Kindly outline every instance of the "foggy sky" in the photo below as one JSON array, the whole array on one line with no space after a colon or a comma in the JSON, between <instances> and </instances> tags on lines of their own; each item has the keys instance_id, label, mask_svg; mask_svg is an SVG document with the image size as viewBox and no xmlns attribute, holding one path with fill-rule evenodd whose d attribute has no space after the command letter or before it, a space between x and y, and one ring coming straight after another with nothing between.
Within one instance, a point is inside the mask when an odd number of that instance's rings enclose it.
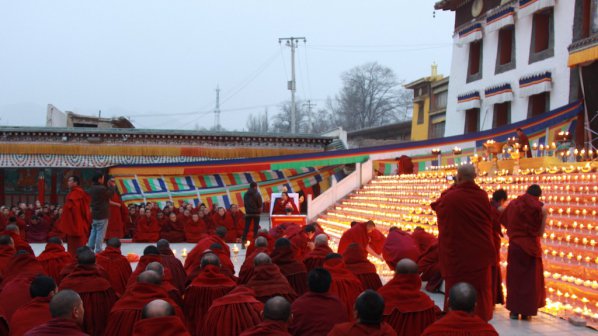
<instances>
[{"instance_id":1,"label":"foggy sky","mask_svg":"<svg viewBox=\"0 0 598 336\"><path fill-rule=\"evenodd\" d=\"M453 26L453 13L436 11L436 18L432 17L434 0L220 0L216 1L188 0L119 0L115 1L47 0L1 0L0 8L0 125L18 125L41 126L45 124L46 105L50 103L60 109L85 114L96 114L102 109L102 116L130 116L136 128L192 129L197 125L208 128L214 125L215 86L221 87L221 125L230 130L243 130L248 114L262 112L267 106L270 114L278 112L277 104L291 98L285 84L290 78L290 49L278 44L279 37L299 36L307 38L307 44L301 44L297 52L297 98L311 100L323 108L326 98L335 96L341 86L340 74L351 67L372 61L391 67L401 80L411 81L429 75L432 62L438 62L440 74L449 75Z\"/></svg>"}]
</instances>

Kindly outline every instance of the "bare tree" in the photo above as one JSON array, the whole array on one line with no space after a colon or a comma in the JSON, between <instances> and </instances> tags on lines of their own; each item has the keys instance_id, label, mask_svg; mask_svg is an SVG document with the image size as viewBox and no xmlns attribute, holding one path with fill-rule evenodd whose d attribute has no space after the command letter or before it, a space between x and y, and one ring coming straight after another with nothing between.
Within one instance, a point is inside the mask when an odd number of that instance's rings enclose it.
<instances>
[{"instance_id":1,"label":"bare tree","mask_svg":"<svg viewBox=\"0 0 598 336\"><path fill-rule=\"evenodd\" d=\"M397 91L397 109L394 118L397 121L404 121L412 119L413 107L413 90L409 90L404 88L405 87L400 87Z\"/></svg>"},{"instance_id":2,"label":"bare tree","mask_svg":"<svg viewBox=\"0 0 598 336\"><path fill-rule=\"evenodd\" d=\"M291 102L287 101L282 103L281 103L279 112L273 116L273 120L272 127L273 131L279 133L291 133ZM297 133L309 133L309 128L308 117L307 112L303 105L303 102L299 100L300 101L296 101L296 117Z\"/></svg>"},{"instance_id":3,"label":"bare tree","mask_svg":"<svg viewBox=\"0 0 598 336\"><path fill-rule=\"evenodd\" d=\"M249 132L262 133L266 133L270 132L268 114L267 110L262 113L258 113L257 115L251 114L248 118L246 124L247 128Z\"/></svg>"}]
</instances>

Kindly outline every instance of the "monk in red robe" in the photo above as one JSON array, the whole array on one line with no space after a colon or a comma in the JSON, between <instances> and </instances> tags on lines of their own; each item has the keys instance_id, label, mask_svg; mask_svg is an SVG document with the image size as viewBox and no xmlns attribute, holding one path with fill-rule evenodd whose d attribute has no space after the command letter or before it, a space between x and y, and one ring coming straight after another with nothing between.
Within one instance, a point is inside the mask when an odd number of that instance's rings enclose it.
<instances>
[{"instance_id":1,"label":"monk in red robe","mask_svg":"<svg viewBox=\"0 0 598 336\"><path fill-rule=\"evenodd\" d=\"M237 240L237 231L234 226L234 222L232 218L225 208L219 206L217 213L213 216L213 220L216 226L216 227L221 226L225 227L227 230L227 234L225 237L225 241L228 243L235 243Z\"/></svg>"},{"instance_id":2,"label":"monk in red robe","mask_svg":"<svg viewBox=\"0 0 598 336\"><path fill-rule=\"evenodd\" d=\"M375 225L373 221L369 221L367 222L356 222L352 223L352 227L348 230L343 233L340 239L338 249L338 254L343 254L344 252L351 243L356 243L361 246L365 248L370 254L380 257L379 253L376 253L373 248L370 244L370 235L375 229Z\"/></svg>"},{"instance_id":3,"label":"monk in red robe","mask_svg":"<svg viewBox=\"0 0 598 336\"><path fill-rule=\"evenodd\" d=\"M9 321L16 310L28 303L31 299L29 291L30 285L32 281L36 276L45 274L43 269L34 256L21 249L11 260L7 266L4 273L4 278L0 285L0 302L6 318Z\"/></svg>"},{"instance_id":4,"label":"monk in red robe","mask_svg":"<svg viewBox=\"0 0 598 336\"><path fill-rule=\"evenodd\" d=\"M491 268L496 259L492 234L491 208L487 193L478 186L475 182L476 173L473 165L468 164L459 167L455 185L443 192L438 200L431 204L432 208L436 211L438 219L439 239L439 259L442 275L445 281L446 292L457 282L468 282L476 288L478 302L476 306L476 314L488 322L492 317L494 306L492 288Z\"/></svg>"},{"instance_id":5,"label":"monk in red robe","mask_svg":"<svg viewBox=\"0 0 598 336\"><path fill-rule=\"evenodd\" d=\"M207 225L204 219L204 212L193 213L190 221L186 222L184 226L186 241L189 243L196 243L204 237L207 233Z\"/></svg>"},{"instance_id":6,"label":"monk in red robe","mask_svg":"<svg viewBox=\"0 0 598 336\"><path fill-rule=\"evenodd\" d=\"M433 234L426 232L422 227L416 227L412 233L411 236L415 242L419 249L420 253L422 253L428 249L431 246L437 243L437 238ZM414 260L416 259L411 259Z\"/></svg>"},{"instance_id":7,"label":"monk in red robe","mask_svg":"<svg viewBox=\"0 0 598 336\"><path fill-rule=\"evenodd\" d=\"M126 257L122 255L121 248L121 241L117 238L111 238L106 243L106 249L99 254L96 263L108 272L108 279L117 295L122 296L126 288L127 283L132 273L132 271L130 263Z\"/></svg>"},{"instance_id":8,"label":"monk in red robe","mask_svg":"<svg viewBox=\"0 0 598 336\"><path fill-rule=\"evenodd\" d=\"M72 264L75 260L72 255L65 250L63 243L59 237L50 237L46 245L45 249L37 258L47 275L53 278L56 283L60 284L60 271L66 266Z\"/></svg>"},{"instance_id":9,"label":"monk in red robe","mask_svg":"<svg viewBox=\"0 0 598 336\"><path fill-rule=\"evenodd\" d=\"M16 251L14 248L14 243L11 237L7 235L0 235L0 277L3 276L4 271L7 266L14 255L15 255Z\"/></svg>"},{"instance_id":10,"label":"monk in red robe","mask_svg":"<svg viewBox=\"0 0 598 336\"><path fill-rule=\"evenodd\" d=\"M25 241L21 236L20 231L17 225L15 224L11 224L7 225L5 230L3 234L10 236L13 241L15 251L24 250L33 255L35 255L35 254L32 249L28 242Z\"/></svg>"},{"instance_id":11,"label":"monk in red robe","mask_svg":"<svg viewBox=\"0 0 598 336\"><path fill-rule=\"evenodd\" d=\"M263 308L263 304L255 298L255 292L251 289L245 286L238 286L226 295L214 301L209 309L205 319L204 336L211 336L238 335L242 332L256 325L262 321L261 312Z\"/></svg>"},{"instance_id":12,"label":"monk in red robe","mask_svg":"<svg viewBox=\"0 0 598 336\"><path fill-rule=\"evenodd\" d=\"M509 240L507 264L507 302L506 307L510 312L511 319L518 319L520 314L522 319L528 320L533 316L537 315L537 310L546 305L546 297L543 270L541 239L544 233L546 224L546 211L539 199L542 192L538 185L531 185L525 194L510 202L502 216L502 221L506 227Z\"/></svg>"},{"instance_id":13,"label":"monk in red robe","mask_svg":"<svg viewBox=\"0 0 598 336\"><path fill-rule=\"evenodd\" d=\"M151 211L145 211L143 215L139 216L136 222L136 227L135 234L133 238L133 242L154 242L160 239L160 233L161 227L159 223L157 218L153 215Z\"/></svg>"},{"instance_id":14,"label":"monk in red robe","mask_svg":"<svg viewBox=\"0 0 598 336\"><path fill-rule=\"evenodd\" d=\"M330 273L326 270L322 268L314 268L308 275L308 283L309 291L294 301L292 307L293 320L289 328L294 336L308 336L327 335L334 326L336 324L347 322L348 318L345 306L336 295L331 294L329 291L332 280Z\"/></svg>"},{"instance_id":15,"label":"monk in red robe","mask_svg":"<svg viewBox=\"0 0 598 336\"><path fill-rule=\"evenodd\" d=\"M421 252L414 238L408 233L396 227L391 227L383 247L382 256L390 268L393 269L400 260L405 259L417 260Z\"/></svg>"},{"instance_id":16,"label":"monk in red robe","mask_svg":"<svg viewBox=\"0 0 598 336\"><path fill-rule=\"evenodd\" d=\"M104 335L109 336L117 336L126 335L132 332L137 321L141 320L143 307L152 300L160 299L166 301L175 308L175 313L181 320L184 316L179 306L170 299L169 295L162 287L162 276L153 271L143 271L137 278L137 282L134 283L116 303L111 310Z\"/></svg>"},{"instance_id":17,"label":"monk in red robe","mask_svg":"<svg viewBox=\"0 0 598 336\"><path fill-rule=\"evenodd\" d=\"M263 335L278 336L292 336L288 331L288 324L291 318L291 304L284 298L280 296L275 296L267 301L264 306L263 315L264 320L255 326L241 333L240 336L259 336Z\"/></svg>"},{"instance_id":18,"label":"monk in red robe","mask_svg":"<svg viewBox=\"0 0 598 336\"><path fill-rule=\"evenodd\" d=\"M145 305L142 311L142 319L136 322L133 331L133 336L161 335L162 336L189 336L191 335L187 330L181 319L175 315L175 311L174 307L164 300L157 299L152 301Z\"/></svg>"},{"instance_id":19,"label":"monk in red robe","mask_svg":"<svg viewBox=\"0 0 598 336\"><path fill-rule=\"evenodd\" d=\"M75 256L77 248L85 245L91 225L91 210L90 206L91 200L90 196L79 185L79 178L75 175L68 178L67 183L70 190L66 197L62 214L58 223L58 228L67 238L67 242L68 252Z\"/></svg>"},{"instance_id":20,"label":"monk in red robe","mask_svg":"<svg viewBox=\"0 0 598 336\"><path fill-rule=\"evenodd\" d=\"M254 262L255 267L254 274L246 285L255 291L257 299L262 302L266 302L270 298L276 296L281 296L292 302L297 298L297 294L290 285L288 281L280 271L277 265L273 264L270 257L264 253L260 253L255 257Z\"/></svg>"},{"instance_id":21,"label":"monk in red robe","mask_svg":"<svg viewBox=\"0 0 598 336\"><path fill-rule=\"evenodd\" d=\"M243 263L240 269L239 275L238 284L246 284L253 275L255 266L254 265L254 258L260 253L264 253L268 254L268 242L265 238L260 236L255 240L253 252L249 253L249 248L246 252L248 254Z\"/></svg>"},{"instance_id":22,"label":"monk in red robe","mask_svg":"<svg viewBox=\"0 0 598 336\"><path fill-rule=\"evenodd\" d=\"M313 250L307 254L303 261L305 265L308 272L315 268L319 267L319 268L323 267L325 257L329 254L334 252L332 250L328 244L328 236L325 234L320 234L315 237L314 242L315 246L314 250Z\"/></svg>"},{"instance_id":23,"label":"monk in red robe","mask_svg":"<svg viewBox=\"0 0 598 336\"><path fill-rule=\"evenodd\" d=\"M217 255L220 260L221 268L221 273L227 276L236 282L238 279L234 276L235 272L234 265L231 260L229 255L225 252L224 248L219 243L215 243L210 246L208 250L204 251L204 255L208 251ZM189 275L186 282L191 282L201 271L201 266L197 265L195 269Z\"/></svg>"},{"instance_id":24,"label":"monk in red robe","mask_svg":"<svg viewBox=\"0 0 598 336\"><path fill-rule=\"evenodd\" d=\"M167 240L161 239L155 244L158 249L162 260L161 263L165 268L169 269L172 276L172 282L175 287L181 292L183 292L185 288L185 284L187 279L187 275L185 271L182 263L174 254Z\"/></svg>"},{"instance_id":25,"label":"monk in red robe","mask_svg":"<svg viewBox=\"0 0 598 336\"><path fill-rule=\"evenodd\" d=\"M105 239L116 238L123 238L125 234L125 219L128 215L128 209L122 200L118 192L114 192L111 197L109 201L109 209L110 215L106 232ZM108 181L108 186L115 189L115 181L112 176Z\"/></svg>"},{"instance_id":26,"label":"monk in red robe","mask_svg":"<svg viewBox=\"0 0 598 336\"><path fill-rule=\"evenodd\" d=\"M496 255L496 262L492 267L492 275L493 285L492 285L494 297L493 302L496 304L504 304L504 296L502 288L502 275L500 262L501 258L500 253L503 234L502 235L501 215L505 208L505 204L507 200L508 196L504 189L498 189L493 194L491 202L494 247Z\"/></svg>"},{"instance_id":27,"label":"monk in red robe","mask_svg":"<svg viewBox=\"0 0 598 336\"><path fill-rule=\"evenodd\" d=\"M169 215L169 219L161 229L160 235L161 239L165 239L173 243L180 243L185 241L184 223L178 219L176 214L172 213Z\"/></svg>"},{"instance_id":28,"label":"monk in red robe","mask_svg":"<svg viewBox=\"0 0 598 336\"><path fill-rule=\"evenodd\" d=\"M519 151L523 153L522 158L524 155L528 158L532 158L532 148L531 148L528 136L525 134L521 128L517 128L516 132L518 137L517 142L519 145Z\"/></svg>"},{"instance_id":29,"label":"monk in red robe","mask_svg":"<svg viewBox=\"0 0 598 336\"><path fill-rule=\"evenodd\" d=\"M358 296L356 300L354 313L356 318L356 322L349 322L338 324L330 331L329 336L395 336L397 335L391 326L384 321L384 314L385 303L382 297L376 292L372 290L366 290Z\"/></svg>"},{"instance_id":30,"label":"monk in red robe","mask_svg":"<svg viewBox=\"0 0 598 336\"><path fill-rule=\"evenodd\" d=\"M247 247L246 255L251 255L256 247L254 243L258 236L259 237L264 237L267 241L267 246L268 250L267 254L271 253L274 248L275 240L272 235L270 235L269 231L266 229L259 229L258 232L257 237L253 240L249 242L251 243Z\"/></svg>"},{"instance_id":31,"label":"monk in red robe","mask_svg":"<svg viewBox=\"0 0 598 336\"><path fill-rule=\"evenodd\" d=\"M70 289L75 291L81 296L86 313L84 317L83 330L91 335L102 335L107 323L108 316L112 307L118 299L116 294L109 281L101 276L97 268L95 255L92 250L86 247L78 248L77 261L77 265L73 271L66 277L61 282L59 289Z\"/></svg>"},{"instance_id":32,"label":"monk in red robe","mask_svg":"<svg viewBox=\"0 0 598 336\"><path fill-rule=\"evenodd\" d=\"M52 278L45 276L37 276L32 280L29 290L32 300L27 304L17 309L12 316L10 325L11 329L10 336L22 336L28 331L51 320L52 318L50 313L49 304L50 300L57 292L56 284Z\"/></svg>"},{"instance_id":33,"label":"monk in red robe","mask_svg":"<svg viewBox=\"0 0 598 336\"><path fill-rule=\"evenodd\" d=\"M272 263L276 264L289 283L296 293L300 296L307 291L307 273L305 265L303 263L296 260L290 241L285 238L279 238L276 242L275 247L271 255Z\"/></svg>"},{"instance_id":34,"label":"monk in red robe","mask_svg":"<svg viewBox=\"0 0 598 336\"><path fill-rule=\"evenodd\" d=\"M272 212L273 215L292 215L300 213L293 199L289 197L287 192L282 192L280 198L276 199Z\"/></svg>"},{"instance_id":35,"label":"monk in red robe","mask_svg":"<svg viewBox=\"0 0 598 336\"><path fill-rule=\"evenodd\" d=\"M429 249L422 253L417 261L418 266L421 278L423 281L427 281L425 288L428 292L435 293L439 291L444 280L443 279L441 273L439 261L438 247L438 243L437 243L427 248Z\"/></svg>"},{"instance_id":36,"label":"monk in red robe","mask_svg":"<svg viewBox=\"0 0 598 336\"><path fill-rule=\"evenodd\" d=\"M82 300L76 292L71 290L63 290L54 295L50 301L49 308L52 319L47 322L28 331L25 336L45 336L50 335L73 336L88 336L81 329L85 312Z\"/></svg>"},{"instance_id":37,"label":"monk in red robe","mask_svg":"<svg viewBox=\"0 0 598 336\"><path fill-rule=\"evenodd\" d=\"M225 254L230 255L230 249L224 240L224 238L226 235L226 228L222 227L216 228L215 234L211 234L204 237L204 238L197 242L196 246L190 251L185 261L184 266L186 273L189 275L196 269L198 268L200 261L200 257L205 250L209 249L212 244L216 243L220 244Z\"/></svg>"},{"instance_id":38,"label":"monk in red robe","mask_svg":"<svg viewBox=\"0 0 598 336\"><path fill-rule=\"evenodd\" d=\"M367 259L367 253L360 245L353 243L348 246L343 255L343 257L346 268L350 271L361 281L363 288L376 290L382 286L382 283L378 274L377 273L375 265Z\"/></svg>"},{"instance_id":39,"label":"monk in red robe","mask_svg":"<svg viewBox=\"0 0 598 336\"><path fill-rule=\"evenodd\" d=\"M201 262L201 272L192 282L186 290L184 297L184 303L187 327L193 335L203 335L204 321L206 315L213 301L225 295L236 287L236 283L220 272L220 260L214 253L208 253L203 256Z\"/></svg>"},{"instance_id":40,"label":"monk in red robe","mask_svg":"<svg viewBox=\"0 0 598 336\"><path fill-rule=\"evenodd\" d=\"M499 335L493 327L474 313L476 302L476 291L474 287L466 283L458 283L452 286L449 295L449 302L450 310L445 316L426 328L422 334L424 336L453 336L468 335L491 336Z\"/></svg>"},{"instance_id":41,"label":"monk in red robe","mask_svg":"<svg viewBox=\"0 0 598 336\"><path fill-rule=\"evenodd\" d=\"M238 208L240 207L236 204L232 204L229 209L229 213L233 221L233 227L236 232L236 237L239 238L242 236L243 231L245 223L245 213Z\"/></svg>"},{"instance_id":42,"label":"monk in red robe","mask_svg":"<svg viewBox=\"0 0 598 336\"><path fill-rule=\"evenodd\" d=\"M313 248L313 240L315 236L315 227L312 225L307 225L303 228L297 225L291 225L284 231L284 237L288 239L291 243L295 252L295 257L298 261L302 262L305 257Z\"/></svg>"},{"instance_id":43,"label":"monk in red robe","mask_svg":"<svg viewBox=\"0 0 598 336\"><path fill-rule=\"evenodd\" d=\"M329 271L332 277L332 283L330 292L338 296L340 300L344 303L347 315L351 320L353 317L353 310L356 298L364 289L360 280L350 271L346 267L340 254L332 253L327 256L324 263L324 268Z\"/></svg>"},{"instance_id":44,"label":"monk in red robe","mask_svg":"<svg viewBox=\"0 0 598 336\"><path fill-rule=\"evenodd\" d=\"M385 304L384 314L386 322L390 324L398 335L420 335L424 329L433 323L440 312L428 295L421 291L421 280L418 273L418 267L416 263L409 259L403 259L396 264L395 275L392 280L377 291L383 297Z\"/></svg>"}]
</instances>

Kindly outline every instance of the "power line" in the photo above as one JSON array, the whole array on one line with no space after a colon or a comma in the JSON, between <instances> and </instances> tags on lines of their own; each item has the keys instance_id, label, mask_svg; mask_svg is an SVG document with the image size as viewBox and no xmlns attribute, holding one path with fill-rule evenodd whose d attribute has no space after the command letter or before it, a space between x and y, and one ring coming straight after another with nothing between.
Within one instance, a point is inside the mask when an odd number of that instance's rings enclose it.
<instances>
[{"instance_id":1,"label":"power line","mask_svg":"<svg viewBox=\"0 0 598 336\"><path fill-rule=\"evenodd\" d=\"M291 51L291 79L288 83L288 88L291 92L291 132L292 134L296 133L297 128L296 125L296 116L295 95L296 89L295 66L295 50L298 46L298 42L301 41L306 42L305 37L290 37L286 38L279 38L279 44L285 41L286 46L290 47Z\"/></svg>"},{"instance_id":2,"label":"power line","mask_svg":"<svg viewBox=\"0 0 598 336\"><path fill-rule=\"evenodd\" d=\"M441 49L450 47L450 44L445 46L416 47L401 49L381 49L377 50L371 49L349 49L343 48L321 47L314 47L310 46L309 48L313 50L319 51L330 52L336 52L359 53L370 53L374 52L379 53L401 53L415 51L420 51L436 49Z\"/></svg>"}]
</instances>

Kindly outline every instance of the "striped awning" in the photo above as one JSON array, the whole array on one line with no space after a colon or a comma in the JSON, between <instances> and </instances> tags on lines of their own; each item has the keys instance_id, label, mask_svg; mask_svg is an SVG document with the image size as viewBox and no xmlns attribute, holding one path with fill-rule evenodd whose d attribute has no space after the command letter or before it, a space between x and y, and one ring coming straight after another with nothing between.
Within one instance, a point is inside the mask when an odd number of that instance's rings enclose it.
<instances>
[{"instance_id":1,"label":"striped awning","mask_svg":"<svg viewBox=\"0 0 598 336\"><path fill-rule=\"evenodd\" d=\"M498 30L504 27L515 24L514 23L515 9L514 6L502 7L488 14L486 20L486 24L484 28L486 33Z\"/></svg>"},{"instance_id":2,"label":"striped awning","mask_svg":"<svg viewBox=\"0 0 598 336\"><path fill-rule=\"evenodd\" d=\"M547 8L555 6L556 0L519 0L519 4L518 17L522 17L533 14L538 11ZM570 1L572 0L565 0Z\"/></svg>"},{"instance_id":3,"label":"striped awning","mask_svg":"<svg viewBox=\"0 0 598 336\"><path fill-rule=\"evenodd\" d=\"M458 96L457 106L457 110L463 111L474 108L480 108L481 104L481 100L479 91L474 91L472 92L466 93Z\"/></svg>"},{"instance_id":4,"label":"striped awning","mask_svg":"<svg viewBox=\"0 0 598 336\"><path fill-rule=\"evenodd\" d=\"M528 97L537 94L551 91L552 85L552 73L549 71L539 73L530 75L520 78L519 83L519 93L521 97Z\"/></svg>"},{"instance_id":5,"label":"striped awning","mask_svg":"<svg viewBox=\"0 0 598 336\"><path fill-rule=\"evenodd\" d=\"M458 32L458 38L457 43L460 45L464 45L468 43L482 39L483 36L481 23L475 23L465 28Z\"/></svg>"},{"instance_id":6,"label":"striped awning","mask_svg":"<svg viewBox=\"0 0 598 336\"><path fill-rule=\"evenodd\" d=\"M485 91L484 101L488 104L491 105L495 104L499 104L513 100L513 91L511 86L508 82L500 85L488 88Z\"/></svg>"}]
</instances>

